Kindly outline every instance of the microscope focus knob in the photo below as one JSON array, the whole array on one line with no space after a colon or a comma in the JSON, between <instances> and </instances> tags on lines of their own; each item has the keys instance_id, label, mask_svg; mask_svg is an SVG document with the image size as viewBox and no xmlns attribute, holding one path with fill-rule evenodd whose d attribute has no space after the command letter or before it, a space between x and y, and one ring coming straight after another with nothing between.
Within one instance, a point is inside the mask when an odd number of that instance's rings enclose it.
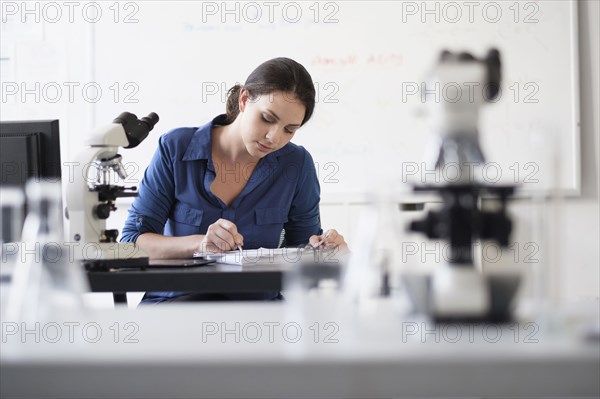
<instances>
[{"instance_id":1,"label":"microscope focus knob","mask_svg":"<svg viewBox=\"0 0 600 399\"><path fill-rule=\"evenodd\" d=\"M117 241L118 233L119 233L117 229L110 229L104 231L105 241L106 242L110 243L114 243Z\"/></svg>"},{"instance_id":2,"label":"microscope focus knob","mask_svg":"<svg viewBox=\"0 0 600 399\"><path fill-rule=\"evenodd\" d=\"M430 210L424 219L420 220L413 221L410 223L409 230L415 232L419 232L424 233L428 237L432 239L445 238L444 230L444 226L438 213L431 211Z\"/></svg>"},{"instance_id":3,"label":"microscope focus knob","mask_svg":"<svg viewBox=\"0 0 600 399\"><path fill-rule=\"evenodd\" d=\"M106 204L98 204L95 210L96 216L100 219L106 219L109 217L110 213L112 210L112 205L108 203L104 203Z\"/></svg>"}]
</instances>

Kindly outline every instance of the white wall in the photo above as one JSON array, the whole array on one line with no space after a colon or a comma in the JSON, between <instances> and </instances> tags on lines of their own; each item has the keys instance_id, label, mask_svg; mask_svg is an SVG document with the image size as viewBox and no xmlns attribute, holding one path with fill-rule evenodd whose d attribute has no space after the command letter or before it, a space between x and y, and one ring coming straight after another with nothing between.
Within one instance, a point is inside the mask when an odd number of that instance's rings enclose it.
<instances>
[{"instance_id":1,"label":"white wall","mask_svg":"<svg viewBox=\"0 0 600 399\"><path fill-rule=\"evenodd\" d=\"M600 80L599 57L600 41L599 24L600 3L594 0L580 1L579 15L580 75L582 181L582 193L580 197L552 200L543 207L526 200L519 201L511 207L516 223L516 232L513 238L522 248L529 243L539 245L537 257L541 268L552 270L548 283L548 292L554 299L575 300L586 298L599 298L600 286L600 243L599 225L600 221L599 204L599 133L600 129L599 118L600 105L599 100ZM529 271L534 264L523 264ZM534 281L530 280L527 288L531 288ZM525 250L519 255L522 262Z\"/></svg>"},{"instance_id":2,"label":"white wall","mask_svg":"<svg viewBox=\"0 0 600 399\"><path fill-rule=\"evenodd\" d=\"M580 1L579 15L580 19L580 54L581 128L582 180L582 195L578 198L569 198L564 200L556 216L559 229L556 244L558 249L559 269L554 293L560 298L575 299L585 297L598 299L600 288L600 243L599 225L600 221L599 206L599 180L600 172L599 165L600 125L599 121L600 105L599 99L600 79L599 57L600 41L599 27L600 23L600 3L594 0ZM528 210L520 204L514 207L515 214L521 215Z\"/></svg>"}]
</instances>

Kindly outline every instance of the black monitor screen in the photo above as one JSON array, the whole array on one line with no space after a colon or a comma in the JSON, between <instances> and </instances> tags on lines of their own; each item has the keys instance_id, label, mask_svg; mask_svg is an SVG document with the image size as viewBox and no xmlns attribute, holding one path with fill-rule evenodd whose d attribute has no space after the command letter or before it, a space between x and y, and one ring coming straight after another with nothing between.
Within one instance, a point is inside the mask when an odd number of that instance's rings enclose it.
<instances>
[{"instance_id":1,"label":"black monitor screen","mask_svg":"<svg viewBox=\"0 0 600 399\"><path fill-rule=\"evenodd\" d=\"M42 120L40 121L6 121L0 122L0 185L24 186L27 180L31 178L43 179L47 181L58 181L61 177L61 165L59 131L59 120Z\"/></svg>"}]
</instances>

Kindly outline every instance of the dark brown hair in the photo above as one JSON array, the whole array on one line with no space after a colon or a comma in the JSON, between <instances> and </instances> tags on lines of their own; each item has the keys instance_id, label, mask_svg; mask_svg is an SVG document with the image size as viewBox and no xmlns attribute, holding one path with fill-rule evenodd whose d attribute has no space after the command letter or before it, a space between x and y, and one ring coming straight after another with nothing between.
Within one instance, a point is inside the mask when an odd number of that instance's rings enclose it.
<instances>
[{"instance_id":1,"label":"dark brown hair","mask_svg":"<svg viewBox=\"0 0 600 399\"><path fill-rule=\"evenodd\" d=\"M311 77L307 70L299 63L289 58L279 57L267 61L258 66L248 77L243 86L238 84L229 89L226 107L227 123L233 122L239 113L239 96L241 89L246 89L251 99L254 99L260 95L267 94L277 91L294 94L297 98L305 107L305 113L304 118L301 124L303 125L311 118L315 104L315 88Z\"/></svg>"}]
</instances>

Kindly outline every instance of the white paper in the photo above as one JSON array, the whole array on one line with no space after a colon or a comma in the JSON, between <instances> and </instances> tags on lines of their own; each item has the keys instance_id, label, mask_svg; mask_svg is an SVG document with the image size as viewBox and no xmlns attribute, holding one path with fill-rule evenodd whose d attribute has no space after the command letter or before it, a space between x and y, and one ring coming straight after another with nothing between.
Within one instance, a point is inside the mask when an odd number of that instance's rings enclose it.
<instances>
[{"instance_id":1,"label":"white paper","mask_svg":"<svg viewBox=\"0 0 600 399\"><path fill-rule=\"evenodd\" d=\"M259 248L246 250L247 249L229 251L222 253L195 253L194 257L204 257L208 259L212 259L219 263L238 265L277 264L284 262L298 262L302 255L302 248Z\"/></svg>"}]
</instances>

